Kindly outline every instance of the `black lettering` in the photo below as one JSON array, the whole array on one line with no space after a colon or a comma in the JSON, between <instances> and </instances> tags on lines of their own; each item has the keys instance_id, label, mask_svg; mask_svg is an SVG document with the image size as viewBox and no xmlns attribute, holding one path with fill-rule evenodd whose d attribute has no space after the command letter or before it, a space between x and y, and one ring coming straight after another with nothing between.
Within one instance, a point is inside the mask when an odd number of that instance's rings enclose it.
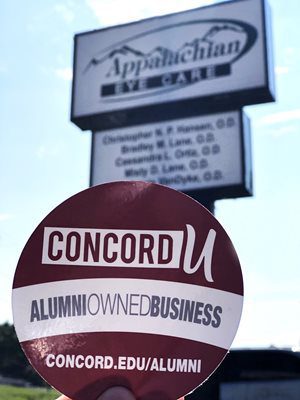
<instances>
[{"instance_id":1,"label":"black lettering","mask_svg":"<svg viewBox=\"0 0 300 400\"><path fill-rule=\"evenodd\" d=\"M183 320L186 321L192 322L193 320L194 311L195 307L195 303L194 301L186 300L185 303L185 307L184 311Z\"/></svg>"},{"instance_id":2,"label":"black lettering","mask_svg":"<svg viewBox=\"0 0 300 400\"><path fill-rule=\"evenodd\" d=\"M140 237L139 259L139 263L144 263L145 255L147 256L149 265L150 264L154 264L153 256L152 253L154 246L154 240L152 235L148 234L141 234ZM146 241L148 242L146 246Z\"/></svg>"},{"instance_id":3,"label":"black lettering","mask_svg":"<svg viewBox=\"0 0 300 400\"><path fill-rule=\"evenodd\" d=\"M38 304L37 300L33 300L31 304L31 313L30 322L39 321L41 320L39 310Z\"/></svg>"},{"instance_id":4,"label":"black lettering","mask_svg":"<svg viewBox=\"0 0 300 400\"><path fill-rule=\"evenodd\" d=\"M41 320L48 320L49 316L45 313L44 304L44 300L42 299L40 299L40 314Z\"/></svg>"},{"instance_id":5,"label":"black lettering","mask_svg":"<svg viewBox=\"0 0 300 400\"><path fill-rule=\"evenodd\" d=\"M122 238L121 247L121 258L124 263L131 263L134 261L135 257L135 251L136 239L134 235L129 233L125 234ZM128 248L129 250L129 255L128 252ZM128 243L129 241L129 245L128 247Z\"/></svg>"},{"instance_id":6,"label":"black lettering","mask_svg":"<svg viewBox=\"0 0 300 400\"><path fill-rule=\"evenodd\" d=\"M71 296L69 295L67 296L59 296L58 299L58 309L59 317L70 317L72 313L71 312Z\"/></svg>"},{"instance_id":7,"label":"black lettering","mask_svg":"<svg viewBox=\"0 0 300 400\"><path fill-rule=\"evenodd\" d=\"M50 260L54 261L58 261L62 256L62 250L56 250L56 254L54 254L54 248L56 247L54 244L54 238L56 237L59 242L63 241L63 236L61 232L57 231L52 231L49 236L48 247L48 256Z\"/></svg>"},{"instance_id":8,"label":"black lettering","mask_svg":"<svg viewBox=\"0 0 300 400\"><path fill-rule=\"evenodd\" d=\"M160 297L156 296L152 296L151 299L151 308L150 315L153 317L157 317L159 315L159 311Z\"/></svg>"},{"instance_id":9,"label":"black lettering","mask_svg":"<svg viewBox=\"0 0 300 400\"><path fill-rule=\"evenodd\" d=\"M201 324L202 322L202 316L203 312L202 310L204 306L205 305L201 302L196 302L196 304L194 318L193 322L196 323Z\"/></svg>"},{"instance_id":10,"label":"black lettering","mask_svg":"<svg viewBox=\"0 0 300 400\"><path fill-rule=\"evenodd\" d=\"M119 58L114 58L112 67L111 67L106 75L108 77L110 77L113 73L113 76L116 76L120 74L120 65Z\"/></svg>"},{"instance_id":11,"label":"black lettering","mask_svg":"<svg viewBox=\"0 0 300 400\"><path fill-rule=\"evenodd\" d=\"M71 232L67 235L66 244L66 258L70 261L77 261L80 256L80 246L81 238L79 233L75 231ZM72 252L72 247L73 249L73 255Z\"/></svg>"},{"instance_id":12,"label":"black lettering","mask_svg":"<svg viewBox=\"0 0 300 400\"><path fill-rule=\"evenodd\" d=\"M109 240L111 239L114 244L118 242L118 238L116 234L112 233L108 233L104 238L103 243L103 258L105 262L110 263L116 261L117 257L117 252L110 252L110 256L109 257L108 251L110 246L109 245Z\"/></svg>"},{"instance_id":13,"label":"black lettering","mask_svg":"<svg viewBox=\"0 0 300 400\"><path fill-rule=\"evenodd\" d=\"M171 302L171 306L170 317L172 319L177 319L179 314L179 309L178 307L180 303L180 300L177 298L172 298Z\"/></svg>"},{"instance_id":14,"label":"black lettering","mask_svg":"<svg viewBox=\"0 0 300 400\"><path fill-rule=\"evenodd\" d=\"M55 298L48 298L48 311L50 319L53 319L57 318L58 312L58 308L57 297L53 297Z\"/></svg>"},{"instance_id":15,"label":"black lettering","mask_svg":"<svg viewBox=\"0 0 300 400\"><path fill-rule=\"evenodd\" d=\"M72 316L77 316L86 315L84 314L83 303L83 297L86 297L86 295L72 295Z\"/></svg>"},{"instance_id":16,"label":"black lettering","mask_svg":"<svg viewBox=\"0 0 300 400\"><path fill-rule=\"evenodd\" d=\"M91 233L87 232L85 232L84 241L84 253L83 258L84 262L89 261L89 254L91 254L94 262L98 262L99 261L100 243L100 233L96 232L94 241L92 240Z\"/></svg>"},{"instance_id":17,"label":"black lettering","mask_svg":"<svg viewBox=\"0 0 300 400\"><path fill-rule=\"evenodd\" d=\"M171 236L166 234L162 234L159 236L158 255L158 263L161 264L165 264L169 263L172 259L173 255L173 240ZM164 242L166 243L167 241L167 251L164 251Z\"/></svg>"},{"instance_id":18,"label":"black lettering","mask_svg":"<svg viewBox=\"0 0 300 400\"><path fill-rule=\"evenodd\" d=\"M216 306L213 312L213 315L215 319L214 321L213 319L211 324L214 328L218 328L219 327L221 323L221 319L220 314L222 314L222 307L220 306Z\"/></svg>"},{"instance_id":19,"label":"black lettering","mask_svg":"<svg viewBox=\"0 0 300 400\"><path fill-rule=\"evenodd\" d=\"M202 319L202 321L203 325L207 326L211 324L211 318L212 320L211 313L213 310L213 306L210 304L206 304L204 308L204 314L205 318Z\"/></svg>"},{"instance_id":20,"label":"black lettering","mask_svg":"<svg viewBox=\"0 0 300 400\"><path fill-rule=\"evenodd\" d=\"M161 300L161 310L160 314L162 318L167 318L169 316L170 306L170 297L167 297L167 298L163 296Z\"/></svg>"}]
</instances>

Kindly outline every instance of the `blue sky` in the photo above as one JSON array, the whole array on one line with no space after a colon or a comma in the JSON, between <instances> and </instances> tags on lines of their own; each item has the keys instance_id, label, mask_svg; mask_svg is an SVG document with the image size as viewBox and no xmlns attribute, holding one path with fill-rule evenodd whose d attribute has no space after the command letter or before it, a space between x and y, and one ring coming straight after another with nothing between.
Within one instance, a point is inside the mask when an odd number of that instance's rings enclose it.
<instances>
[{"instance_id":1,"label":"blue sky","mask_svg":"<svg viewBox=\"0 0 300 400\"><path fill-rule=\"evenodd\" d=\"M141 0L128 3L121 0L49 0L45 2L4 0L1 5L0 68L0 179L1 185L0 208L0 322L12 321L10 300L12 279L19 256L27 240L37 225L53 208L72 195L86 188L89 181L90 133L81 131L69 121L70 110L73 44L73 34L80 32L211 3L198 0L173 1ZM273 103L246 107L245 111L251 119L255 194L252 198L220 201L216 202L216 216L229 234L237 250L243 269L245 284L245 304L241 325L234 343L235 347L289 346L300 347L300 241L299 237L300 213L299 199L300 147L300 87L299 0L269 0L273 13L273 21L277 101Z\"/></svg>"}]
</instances>

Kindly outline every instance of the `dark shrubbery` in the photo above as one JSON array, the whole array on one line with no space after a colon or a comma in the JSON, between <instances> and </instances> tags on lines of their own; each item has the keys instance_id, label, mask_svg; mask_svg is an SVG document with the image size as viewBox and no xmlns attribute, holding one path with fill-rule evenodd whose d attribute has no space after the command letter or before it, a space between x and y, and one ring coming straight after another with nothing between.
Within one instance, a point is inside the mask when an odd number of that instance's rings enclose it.
<instances>
[{"instance_id":1,"label":"dark shrubbery","mask_svg":"<svg viewBox=\"0 0 300 400\"><path fill-rule=\"evenodd\" d=\"M8 323L3 323L5 324L0 325L0 374L5 377L13 378L18 379L22 379L35 386L47 386L44 380L37 374L28 361L26 357L21 348L14 329L14 326Z\"/></svg>"}]
</instances>

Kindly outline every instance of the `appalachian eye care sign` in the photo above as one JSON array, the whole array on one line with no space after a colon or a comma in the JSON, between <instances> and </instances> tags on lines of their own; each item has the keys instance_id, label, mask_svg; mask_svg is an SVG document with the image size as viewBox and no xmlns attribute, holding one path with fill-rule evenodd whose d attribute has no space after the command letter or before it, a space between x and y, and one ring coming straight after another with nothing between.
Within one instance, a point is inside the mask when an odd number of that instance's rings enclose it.
<instances>
[{"instance_id":1,"label":"appalachian eye care sign","mask_svg":"<svg viewBox=\"0 0 300 400\"><path fill-rule=\"evenodd\" d=\"M143 182L114 182L90 188L70 198L56 208L41 222L28 241L20 257L13 284L13 307L15 328L24 351L36 370L54 387L74 400L94 400L106 389L115 385L127 386L140 399L174 400L188 393L209 377L223 359L231 345L239 324L243 300L243 281L238 259L229 237L215 218L201 205L186 195L161 185Z\"/></svg>"},{"instance_id":2,"label":"appalachian eye care sign","mask_svg":"<svg viewBox=\"0 0 300 400\"><path fill-rule=\"evenodd\" d=\"M223 102L234 99L241 105L273 100L273 79L270 73L269 34L267 12L267 5L264 0L238 0L196 9L184 12L75 35L73 96L72 103L72 120L84 129L98 130L96 116L108 114L112 112L156 105L176 103L191 99L197 100L197 104L202 101L201 106L205 107L208 98L214 97L214 102L220 102L224 95Z\"/></svg>"}]
</instances>

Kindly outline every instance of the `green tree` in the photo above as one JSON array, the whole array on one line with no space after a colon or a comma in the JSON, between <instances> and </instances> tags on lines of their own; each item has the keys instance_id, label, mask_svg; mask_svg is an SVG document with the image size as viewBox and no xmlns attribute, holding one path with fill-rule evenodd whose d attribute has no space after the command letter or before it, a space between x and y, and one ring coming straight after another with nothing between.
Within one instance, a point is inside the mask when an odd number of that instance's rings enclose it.
<instances>
[{"instance_id":1,"label":"green tree","mask_svg":"<svg viewBox=\"0 0 300 400\"><path fill-rule=\"evenodd\" d=\"M35 371L29 363L26 357L21 348L16 334L14 328L14 326L8 323L3 323L5 324L0 325L0 373L4 376L14 378L23 379L29 382L34 385L39 386L45 386L46 384L42 379Z\"/></svg>"}]
</instances>

